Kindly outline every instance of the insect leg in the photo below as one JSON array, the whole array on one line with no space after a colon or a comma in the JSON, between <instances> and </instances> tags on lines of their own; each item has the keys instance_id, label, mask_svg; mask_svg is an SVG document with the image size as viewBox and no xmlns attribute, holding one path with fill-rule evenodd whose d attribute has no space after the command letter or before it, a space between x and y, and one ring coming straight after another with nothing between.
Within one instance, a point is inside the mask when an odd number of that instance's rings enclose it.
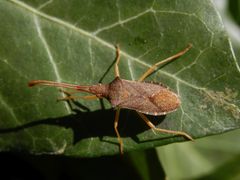
<instances>
[{"instance_id":1,"label":"insect leg","mask_svg":"<svg viewBox=\"0 0 240 180\"><path fill-rule=\"evenodd\" d=\"M67 96L62 98L58 98L58 101L65 100L81 99L90 100L99 99L97 98L100 98L95 95L89 95L85 96Z\"/></svg>"},{"instance_id":2,"label":"insect leg","mask_svg":"<svg viewBox=\"0 0 240 180\"><path fill-rule=\"evenodd\" d=\"M71 91L71 92L63 90L64 89L59 89L60 92L62 92L68 96L61 98L56 99L59 101L66 100L80 99L91 100L97 99L100 98L95 95L78 96L72 96L72 94L75 94L80 92L78 91Z\"/></svg>"},{"instance_id":3,"label":"insect leg","mask_svg":"<svg viewBox=\"0 0 240 180\"><path fill-rule=\"evenodd\" d=\"M120 77L119 69L118 66L120 59L120 49L118 45L116 45L116 56L115 69L115 77Z\"/></svg>"},{"instance_id":4,"label":"insect leg","mask_svg":"<svg viewBox=\"0 0 240 180\"><path fill-rule=\"evenodd\" d=\"M155 71L157 67L164 64L174 60L186 53L192 46L192 44L189 44L185 49L174 55L163 60L158 62L149 68L138 80L140 82L144 80L144 79Z\"/></svg>"},{"instance_id":5,"label":"insect leg","mask_svg":"<svg viewBox=\"0 0 240 180\"><path fill-rule=\"evenodd\" d=\"M180 131L176 131L163 129L155 127L155 125L150 122L150 121L144 114L137 112L139 115L145 122L148 126L154 130L164 133L174 134L176 135L180 135L186 137L188 139L193 141L193 138L191 136L184 132Z\"/></svg>"},{"instance_id":6,"label":"insect leg","mask_svg":"<svg viewBox=\"0 0 240 180\"><path fill-rule=\"evenodd\" d=\"M79 93L81 91L68 91L61 89L59 89L59 91L69 96L73 94Z\"/></svg>"},{"instance_id":7,"label":"insect leg","mask_svg":"<svg viewBox=\"0 0 240 180\"><path fill-rule=\"evenodd\" d=\"M115 116L114 127L115 132L116 132L119 143L120 153L123 154L123 142L117 128L118 126L119 116L120 112L120 108L117 108Z\"/></svg>"}]
</instances>

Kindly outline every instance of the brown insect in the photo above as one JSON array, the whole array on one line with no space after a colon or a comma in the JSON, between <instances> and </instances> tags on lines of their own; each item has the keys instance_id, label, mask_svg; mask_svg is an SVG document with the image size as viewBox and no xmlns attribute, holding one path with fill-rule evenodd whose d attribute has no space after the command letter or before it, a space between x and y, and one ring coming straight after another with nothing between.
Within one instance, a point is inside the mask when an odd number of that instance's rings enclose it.
<instances>
[{"instance_id":1,"label":"brown insect","mask_svg":"<svg viewBox=\"0 0 240 180\"><path fill-rule=\"evenodd\" d=\"M86 86L55 82L51 81L43 80L34 80L29 82L29 87L37 85L53 86L58 87L67 88L77 90L73 92L66 92L69 96L60 99L62 100L75 99L79 98L86 99L91 99L106 98L116 109L115 119L114 124L114 128L119 141L120 153L123 154L123 142L120 135L118 131L118 125L120 110L122 108L128 109L135 110L148 126L154 130L161 132L184 136L188 139L193 140L191 136L184 132L171 130L161 129L154 126L150 121L144 114L153 115L153 116L164 115L171 112L175 111L180 105L180 99L175 93L171 91L166 87L160 84L144 82L143 81L146 77L150 75L155 71L157 67L164 64L176 59L186 53L192 46L190 43L186 48L178 53L155 64L146 71L137 81L133 81L122 79L120 77L118 66L120 59L120 50L118 46L116 48L115 76L114 80L108 84L86 85ZM79 91L88 92L94 95L82 96L73 96L70 94L78 93Z\"/></svg>"}]
</instances>

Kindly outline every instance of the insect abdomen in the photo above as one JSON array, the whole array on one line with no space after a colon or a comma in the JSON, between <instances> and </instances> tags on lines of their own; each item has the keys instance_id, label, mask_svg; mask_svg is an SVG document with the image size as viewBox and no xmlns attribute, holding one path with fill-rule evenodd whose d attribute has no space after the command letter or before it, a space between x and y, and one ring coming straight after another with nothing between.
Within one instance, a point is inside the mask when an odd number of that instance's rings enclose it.
<instances>
[{"instance_id":1,"label":"insect abdomen","mask_svg":"<svg viewBox=\"0 0 240 180\"><path fill-rule=\"evenodd\" d=\"M149 99L158 109L158 112L155 113L158 113L165 112L165 114L169 112L171 112L175 110L179 107L180 103L180 100L176 94L167 89L162 89L157 93L153 94Z\"/></svg>"}]
</instances>

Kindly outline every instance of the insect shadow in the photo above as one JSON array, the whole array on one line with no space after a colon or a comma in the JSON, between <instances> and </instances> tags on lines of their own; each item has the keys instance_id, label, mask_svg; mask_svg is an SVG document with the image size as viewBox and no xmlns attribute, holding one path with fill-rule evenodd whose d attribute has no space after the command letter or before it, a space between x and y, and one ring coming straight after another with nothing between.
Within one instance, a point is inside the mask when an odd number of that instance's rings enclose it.
<instances>
[{"instance_id":1,"label":"insect shadow","mask_svg":"<svg viewBox=\"0 0 240 180\"><path fill-rule=\"evenodd\" d=\"M29 128L36 127L42 125L57 126L65 128L70 128L73 132L73 144L77 144L81 140L86 138L95 137L99 137L101 141L107 141L108 143L119 144L116 142L112 142L104 139L103 137L109 136L111 137L115 137L115 132L113 128L114 116L114 110L112 109L91 111L85 106L84 106L79 102L74 100L70 100L66 102L68 102L69 106L74 113L74 114L56 118L49 118L40 120L36 120L13 128L0 129L0 134L3 134L15 132L19 132ZM148 131L152 131L148 127L134 111L130 110L122 110L121 117L121 121L119 124L119 131L122 137L131 137L135 142L139 143L143 142L137 137L138 134L148 130ZM160 116L158 117L153 117L152 122L156 125L161 123L166 116ZM159 140L155 138L154 140Z\"/></svg>"}]
</instances>

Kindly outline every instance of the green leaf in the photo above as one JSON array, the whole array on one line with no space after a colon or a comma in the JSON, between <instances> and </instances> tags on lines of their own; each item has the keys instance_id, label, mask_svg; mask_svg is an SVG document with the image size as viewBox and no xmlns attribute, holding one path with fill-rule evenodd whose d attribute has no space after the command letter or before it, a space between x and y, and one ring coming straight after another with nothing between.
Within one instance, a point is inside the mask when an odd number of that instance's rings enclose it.
<instances>
[{"instance_id":1,"label":"green leaf","mask_svg":"<svg viewBox=\"0 0 240 180\"><path fill-rule=\"evenodd\" d=\"M39 87L33 88L27 88L28 81L35 79L44 79L79 84L109 83L114 77L113 65L115 57L115 44L120 44L121 52L120 72L122 78L137 80L144 71L158 61L175 54L186 47L188 43L192 43L193 47L187 54L157 71L147 79L166 84L181 97L182 104L178 110L163 117L151 117L152 121L162 128L185 131L195 138L221 133L234 129L239 128L240 113L239 104L239 93L240 69L220 18L210 0L181 1L177 0L133 1L82 0L58 1L27 1L9 0L0 2L0 44L0 72L1 76L0 97L0 151L25 151L36 154L63 154L72 156L89 157L114 154L119 153L118 142L113 129L114 112L107 101L86 101L81 100L73 103L61 102L56 102L56 98L64 96L54 88ZM119 130L124 142L124 151L149 148L179 141L184 141L184 137L174 137L168 134L155 133L147 128L139 117L132 111L125 110L121 113Z\"/></svg>"}]
</instances>

